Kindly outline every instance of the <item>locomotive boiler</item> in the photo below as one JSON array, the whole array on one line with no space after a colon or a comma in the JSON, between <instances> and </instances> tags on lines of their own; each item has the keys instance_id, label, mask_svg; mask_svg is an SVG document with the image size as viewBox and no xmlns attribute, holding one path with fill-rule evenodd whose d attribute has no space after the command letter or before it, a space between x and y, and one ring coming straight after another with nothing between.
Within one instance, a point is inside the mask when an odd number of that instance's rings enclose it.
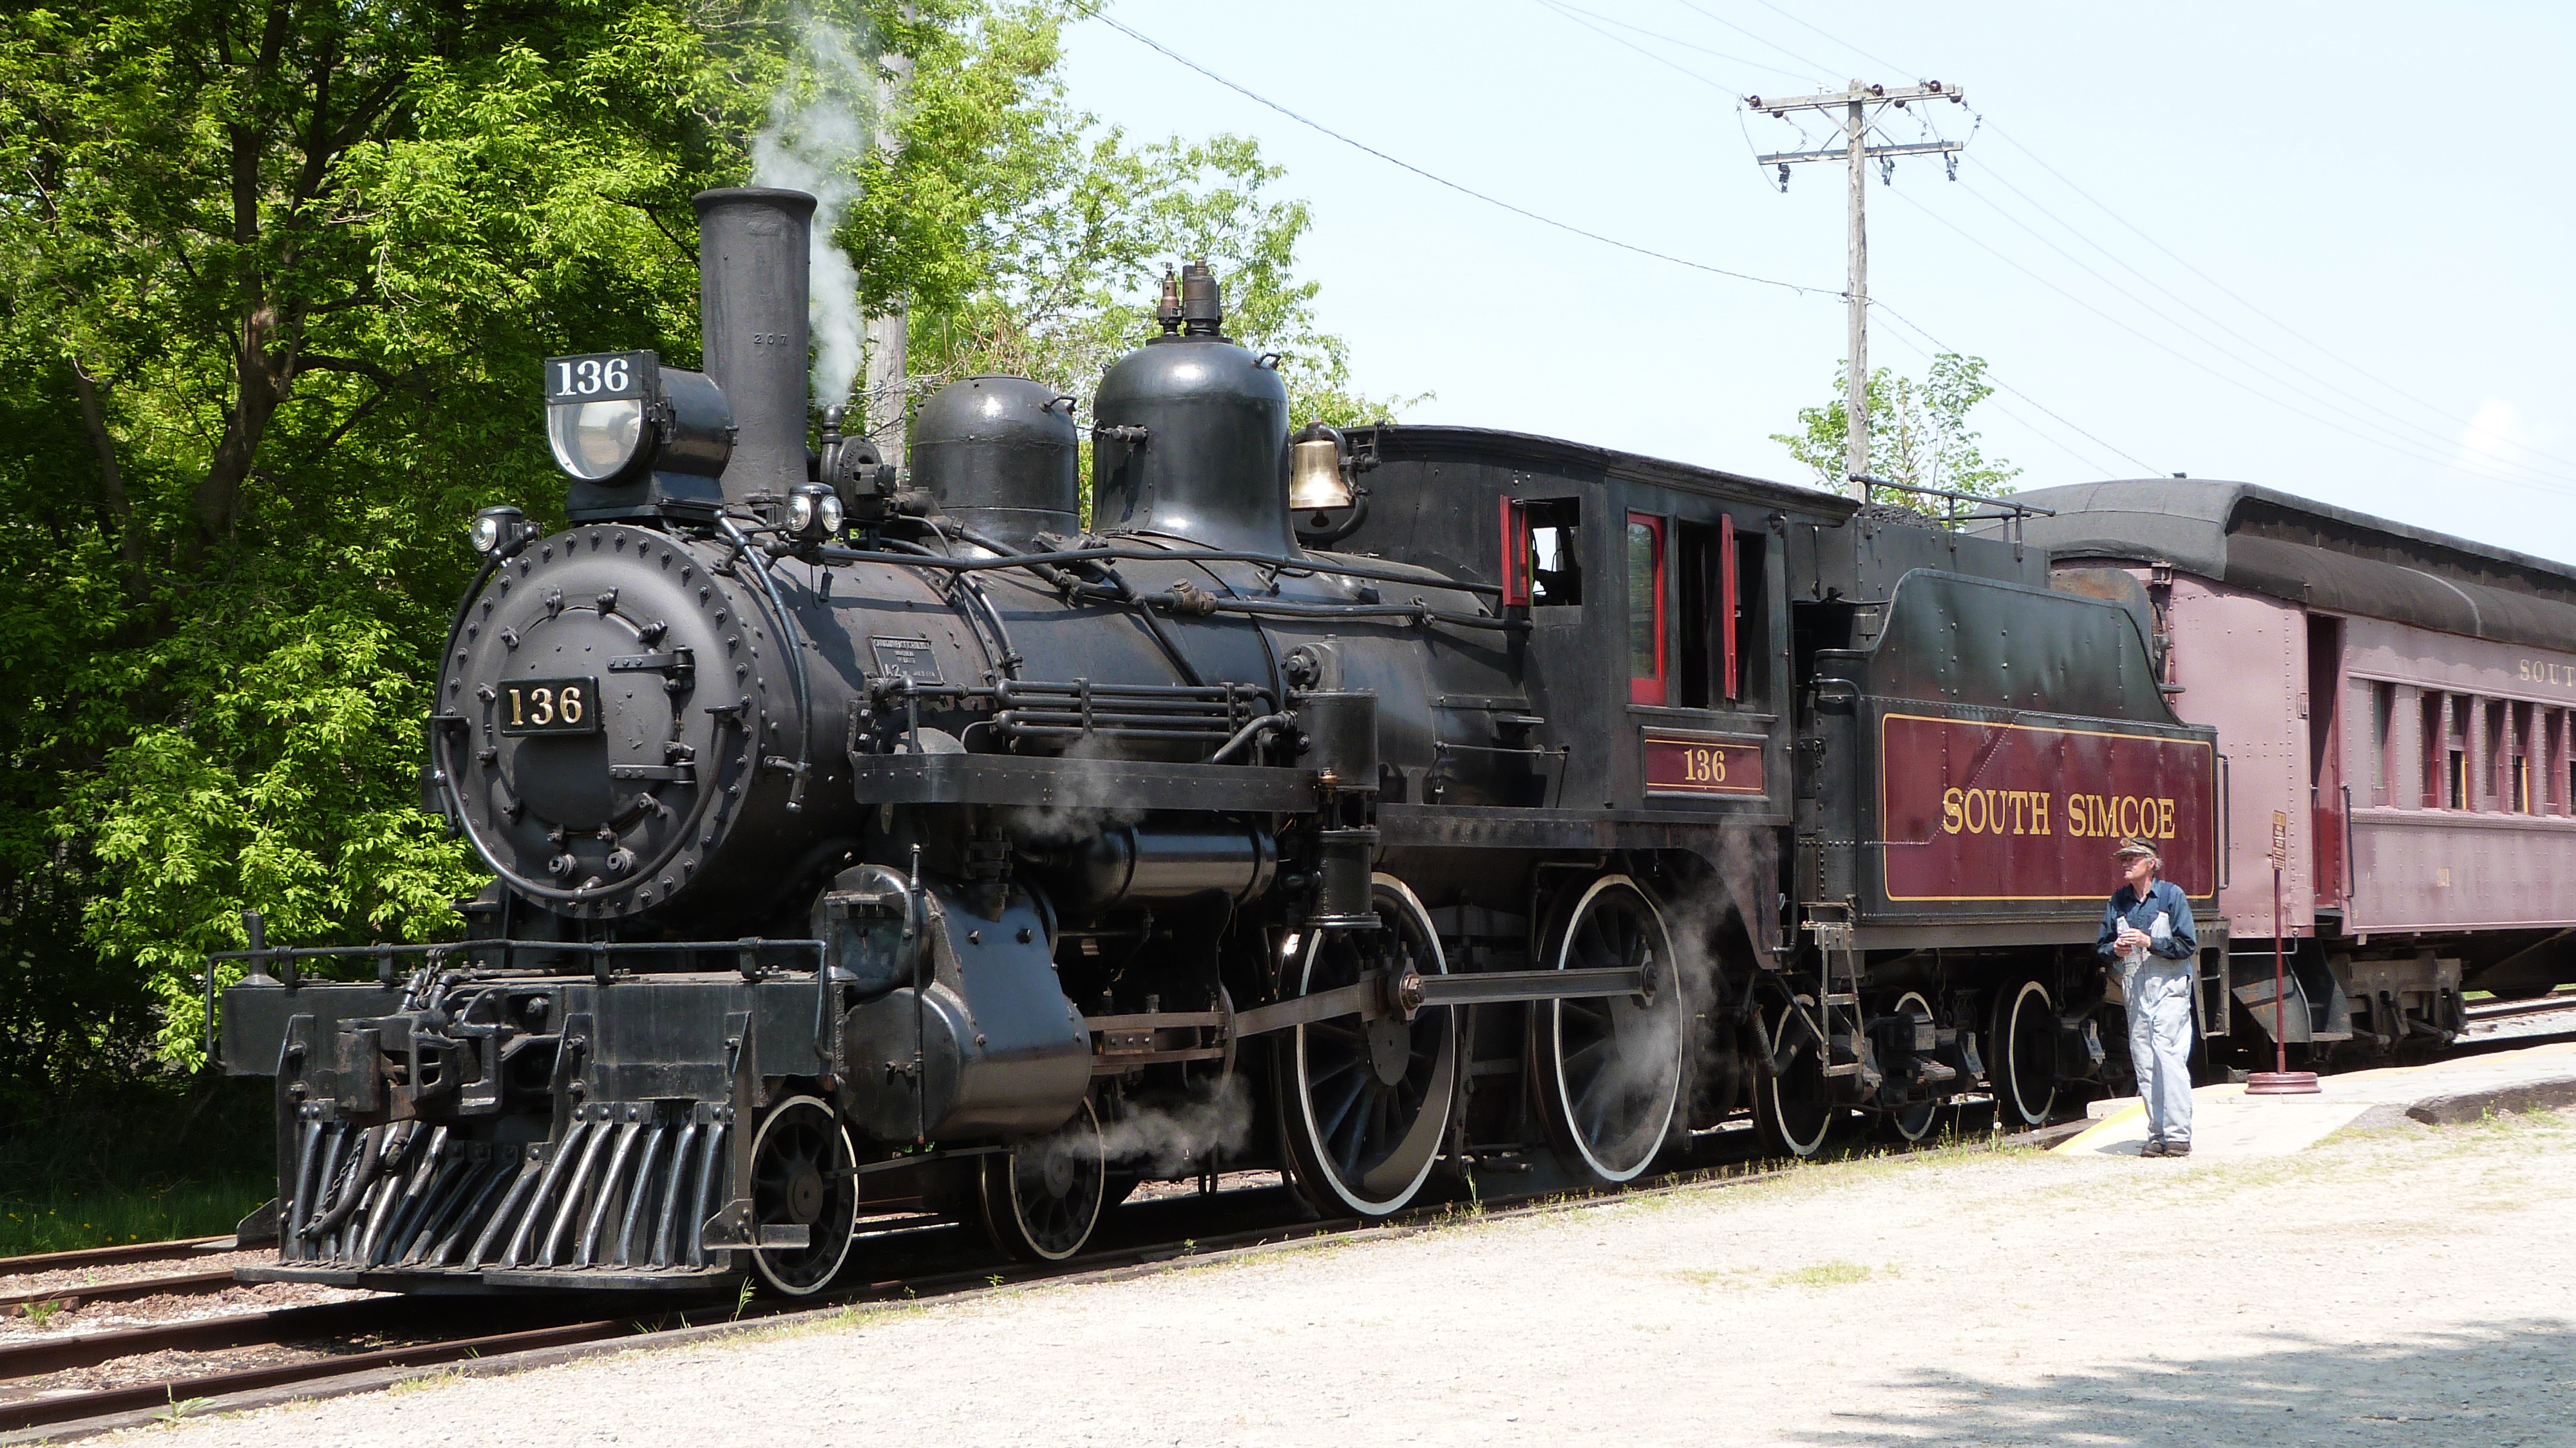
<instances>
[{"instance_id":1,"label":"locomotive boiler","mask_svg":"<svg viewBox=\"0 0 2576 1448\"><path fill-rule=\"evenodd\" d=\"M750 1275L787 1294L828 1286L873 1218L916 1212L971 1218L1017 1255L1068 1258L1137 1180L1271 1166L1320 1212L1379 1217L1480 1174L1527 1186L1633 1180L1676 1140L1748 1111L1775 1145L1805 1155L1861 1117L1920 1138L1946 1103L1991 1091L2018 1120L2043 1119L2063 1082L2117 1083L2120 1033L2089 954L2112 828L2162 834L2188 891L2210 894L2211 732L2173 717L2136 618L2116 603L2051 588L2045 557L1802 489L1509 432L1296 426L1276 358L1228 339L1218 277L1198 263L1167 277L1153 334L1107 371L1089 405L1023 378L964 378L921 406L908 473L808 406L805 284L811 197L734 189L699 196L703 372L632 351L550 359L543 384L549 444L569 479L565 527L547 534L505 507L473 520L482 566L452 618L425 732L424 792L494 874L449 942L236 952L249 974L225 992L224 1065L277 1080L278 1198L244 1232L274 1231L278 1256L243 1275L430 1291L702 1286ZM374 982L324 977L350 956L378 963Z\"/></svg>"}]
</instances>

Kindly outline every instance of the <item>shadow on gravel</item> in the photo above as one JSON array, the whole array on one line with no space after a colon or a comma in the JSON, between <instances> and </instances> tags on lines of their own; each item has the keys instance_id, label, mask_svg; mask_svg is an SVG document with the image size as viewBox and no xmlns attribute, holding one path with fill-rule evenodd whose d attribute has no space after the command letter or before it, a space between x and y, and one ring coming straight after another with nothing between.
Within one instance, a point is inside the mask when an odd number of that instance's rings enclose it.
<instances>
[{"instance_id":1,"label":"shadow on gravel","mask_svg":"<svg viewBox=\"0 0 2576 1448\"><path fill-rule=\"evenodd\" d=\"M2362 1349L2280 1332L2275 1349L2250 1357L2112 1365L2020 1386L1948 1374L1914 1374L1895 1385L1937 1398L1937 1407L1904 1413L1838 1412L1839 1427L1810 1435L1809 1442L1838 1445L1902 1443L2073 1445L2120 1448L2125 1445L2474 1444L2481 1448L2568 1443L2576 1434L2576 1322L2525 1319ZM2134 1331L2105 1324L2099 1331L2101 1351L2112 1356L2142 1345Z\"/></svg>"}]
</instances>

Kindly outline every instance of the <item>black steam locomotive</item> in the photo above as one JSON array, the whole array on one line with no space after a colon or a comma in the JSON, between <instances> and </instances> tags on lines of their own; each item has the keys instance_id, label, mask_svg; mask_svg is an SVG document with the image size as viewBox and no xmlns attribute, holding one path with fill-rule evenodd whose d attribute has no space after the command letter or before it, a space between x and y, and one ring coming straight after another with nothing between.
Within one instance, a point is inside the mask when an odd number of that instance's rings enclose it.
<instances>
[{"instance_id":1,"label":"black steam locomotive","mask_svg":"<svg viewBox=\"0 0 2576 1448\"><path fill-rule=\"evenodd\" d=\"M2170 875L2207 897L2214 740L2170 711L2140 617L2120 600L2054 590L2038 553L1811 491L1519 434L1439 427L1295 430L1277 361L1227 339L1216 277L1199 265L1167 280L1156 334L1109 370L1093 401L1090 530L1079 523L1075 401L1017 377L958 381L920 409L908 474L826 422L808 450L805 195L738 189L701 195L704 375L634 352L552 360L545 376L549 438L571 482L566 529L544 537L508 508L474 520L482 570L454 613L426 734L425 792L494 872L457 942L344 951L381 962L374 984L306 975L321 952L253 948L225 1001L225 1068L277 1078L279 1133L275 1261L243 1275L420 1290L700 1286L750 1273L787 1294L821 1290L872 1216L925 1211L977 1218L1013 1253L1063 1259L1136 1181L1270 1165L1322 1212L1380 1216L1479 1172L1513 1186L1631 1180L1691 1129L1748 1109L1775 1147L1805 1155L1859 1114L1915 1139L1959 1096L1992 1093L2008 1121L2043 1120L2063 1082L2119 1076L2116 1010L2089 958L2113 830L2168 838Z\"/></svg>"}]
</instances>

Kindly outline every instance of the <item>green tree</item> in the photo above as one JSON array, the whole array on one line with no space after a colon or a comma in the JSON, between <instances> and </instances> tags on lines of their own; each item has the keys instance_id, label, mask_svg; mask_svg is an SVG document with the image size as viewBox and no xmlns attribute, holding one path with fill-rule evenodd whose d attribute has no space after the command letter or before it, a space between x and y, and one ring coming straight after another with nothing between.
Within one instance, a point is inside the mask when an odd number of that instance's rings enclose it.
<instances>
[{"instance_id":1,"label":"green tree","mask_svg":"<svg viewBox=\"0 0 2576 1448\"><path fill-rule=\"evenodd\" d=\"M1995 390L1982 378L1987 364L1982 358L1945 353L1934 356L1927 376L1920 382L1885 368L1873 369L1868 383L1870 475L1887 482L1992 497L2007 495L2022 469L1983 455L1979 432L1969 426L1968 413ZM1799 432L1770 436L1815 474L1819 486L1844 491L1848 457L1847 370L1837 368L1835 401L1798 410ZM1891 488L1873 488L1871 501L1940 516L1951 510L1944 500Z\"/></svg>"},{"instance_id":2,"label":"green tree","mask_svg":"<svg viewBox=\"0 0 2576 1448\"><path fill-rule=\"evenodd\" d=\"M1278 174L1232 138L1135 146L1065 108L1056 79L1060 4L977 0L539 0L508 7L370 0L88 0L0 15L0 427L0 563L15 585L0 597L0 751L0 1093L133 1066L155 1040L164 1062L194 1064L202 956L241 944L241 909L266 911L277 941L317 943L435 935L481 874L418 802L421 730L438 641L469 566L459 527L475 508L502 501L557 516L562 489L538 428L537 363L546 354L643 346L696 365L693 191L747 179L751 146L813 25L915 58L893 150L860 146L838 164L864 188L837 233L872 306L901 295L926 318L925 370L1014 363L1085 392L1159 256L1206 252L1224 260L1243 333L1291 356L1308 405L1351 409L1341 344L1314 326L1314 289L1290 275L1304 208L1266 197Z\"/></svg>"}]
</instances>

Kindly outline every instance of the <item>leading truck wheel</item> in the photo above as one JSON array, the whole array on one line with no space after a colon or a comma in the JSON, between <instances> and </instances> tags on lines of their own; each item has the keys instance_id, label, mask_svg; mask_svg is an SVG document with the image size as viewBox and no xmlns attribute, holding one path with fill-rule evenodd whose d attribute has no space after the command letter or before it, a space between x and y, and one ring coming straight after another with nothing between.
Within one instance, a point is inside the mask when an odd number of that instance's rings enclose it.
<instances>
[{"instance_id":1,"label":"leading truck wheel","mask_svg":"<svg viewBox=\"0 0 2576 1448\"><path fill-rule=\"evenodd\" d=\"M788 1296L806 1296L823 1290L839 1272L850 1251L855 1217L855 1155L846 1131L826 1102L810 1096L793 1096L779 1103L764 1117L753 1144L751 1198L755 1228L802 1226L808 1229L805 1246L755 1249L751 1254L757 1275L773 1289Z\"/></svg>"},{"instance_id":2,"label":"leading truck wheel","mask_svg":"<svg viewBox=\"0 0 2576 1448\"><path fill-rule=\"evenodd\" d=\"M2047 1124L2056 1094L2056 1041L2059 1025L2055 1003L2046 985L2035 978L2012 983L1996 1000L1989 1077L2000 1124L2007 1130L2028 1130Z\"/></svg>"},{"instance_id":3,"label":"leading truck wheel","mask_svg":"<svg viewBox=\"0 0 2576 1448\"><path fill-rule=\"evenodd\" d=\"M1359 1013L1296 1026L1274 1047L1282 1125L1299 1191L1321 1212L1379 1218L1399 1210L1416 1195L1437 1159L1456 1096L1458 1043L1454 1007L1425 1007L1409 1021L1392 1011L1369 1020ZM1288 979L1299 997L1356 984L1368 974L1446 974L1445 959L1429 916L1412 891L1391 875L1377 874L1372 885L1378 930L1315 932Z\"/></svg>"},{"instance_id":4,"label":"leading truck wheel","mask_svg":"<svg viewBox=\"0 0 2576 1448\"><path fill-rule=\"evenodd\" d=\"M1642 994L1568 999L1542 1003L1532 1009L1539 1092L1552 1142L1566 1162L1603 1183L1624 1183L1642 1174L1657 1155L1671 1127L1679 1096L1688 1021L1678 960L1659 911L1631 878L1617 874L1594 881L1565 916L1545 957L1555 969L1626 969L1639 971L1645 986Z\"/></svg>"},{"instance_id":5,"label":"leading truck wheel","mask_svg":"<svg viewBox=\"0 0 2576 1448\"><path fill-rule=\"evenodd\" d=\"M1086 1244L1108 1206L1105 1141L1093 1105L1086 1099L1065 1124L1046 1136L1020 1143L1006 1153L987 1157L981 1181L981 1206L988 1235L1000 1249L1021 1260L1058 1262L1074 1256Z\"/></svg>"}]
</instances>

